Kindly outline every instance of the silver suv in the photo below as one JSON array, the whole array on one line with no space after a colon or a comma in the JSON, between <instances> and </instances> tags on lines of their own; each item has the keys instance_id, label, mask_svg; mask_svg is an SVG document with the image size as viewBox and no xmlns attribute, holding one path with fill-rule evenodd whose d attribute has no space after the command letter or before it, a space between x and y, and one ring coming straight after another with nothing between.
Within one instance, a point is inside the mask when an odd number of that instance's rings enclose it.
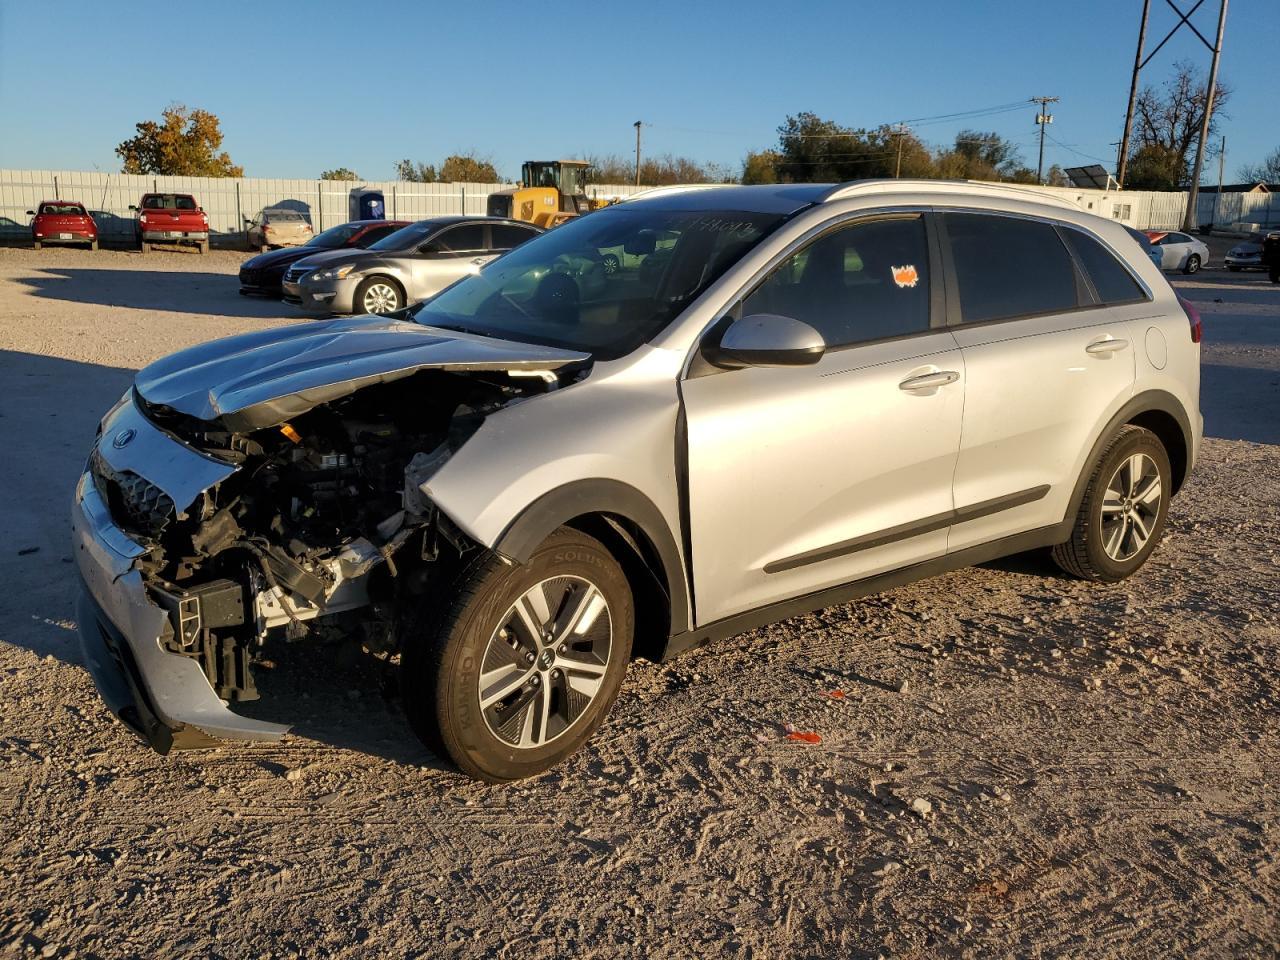
<instances>
[{"instance_id":1,"label":"silver suv","mask_svg":"<svg viewBox=\"0 0 1280 960\"><path fill-rule=\"evenodd\" d=\"M277 739L287 728L232 712L227 702L255 697L252 662L272 638L344 637L400 664L404 707L418 734L470 775L497 782L537 774L580 747L612 705L633 652L664 658L760 624L1001 555L1046 546L1071 574L1111 582L1135 573L1160 540L1170 499L1185 482L1199 447L1199 321L1123 227L1021 187L909 181L660 190L576 220L530 241L400 318L367 317L274 328L196 347L149 365L106 418L73 502L75 553L86 588L78 618L87 661L110 708L161 752L218 738Z\"/></svg>"}]
</instances>

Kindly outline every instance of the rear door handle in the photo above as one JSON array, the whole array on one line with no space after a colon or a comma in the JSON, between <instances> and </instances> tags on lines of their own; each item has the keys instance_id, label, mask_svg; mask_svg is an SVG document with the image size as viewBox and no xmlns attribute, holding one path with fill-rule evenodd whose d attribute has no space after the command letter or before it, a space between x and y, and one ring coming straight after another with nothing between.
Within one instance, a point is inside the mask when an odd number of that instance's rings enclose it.
<instances>
[{"instance_id":1,"label":"rear door handle","mask_svg":"<svg viewBox=\"0 0 1280 960\"><path fill-rule=\"evenodd\" d=\"M1095 341L1087 345L1085 349L1087 353L1096 356L1106 356L1124 349L1129 346L1129 341L1122 339L1114 339L1108 338Z\"/></svg>"},{"instance_id":2,"label":"rear door handle","mask_svg":"<svg viewBox=\"0 0 1280 960\"><path fill-rule=\"evenodd\" d=\"M899 389L906 391L934 389L959 381L960 376L959 372L943 370L924 374L907 378L899 383Z\"/></svg>"}]
</instances>

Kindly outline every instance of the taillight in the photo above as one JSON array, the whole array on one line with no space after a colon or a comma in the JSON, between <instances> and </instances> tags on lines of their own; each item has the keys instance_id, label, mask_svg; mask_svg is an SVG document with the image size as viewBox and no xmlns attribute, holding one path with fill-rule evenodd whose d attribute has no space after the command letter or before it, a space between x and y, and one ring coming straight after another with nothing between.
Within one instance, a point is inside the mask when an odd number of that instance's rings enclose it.
<instances>
[{"instance_id":1,"label":"taillight","mask_svg":"<svg viewBox=\"0 0 1280 960\"><path fill-rule=\"evenodd\" d=\"M1202 320L1199 312L1190 301L1178 294L1177 298L1188 318L1190 326L1191 336L1192 343L1200 343L1202 338Z\"/></svg>"}]
</instances>

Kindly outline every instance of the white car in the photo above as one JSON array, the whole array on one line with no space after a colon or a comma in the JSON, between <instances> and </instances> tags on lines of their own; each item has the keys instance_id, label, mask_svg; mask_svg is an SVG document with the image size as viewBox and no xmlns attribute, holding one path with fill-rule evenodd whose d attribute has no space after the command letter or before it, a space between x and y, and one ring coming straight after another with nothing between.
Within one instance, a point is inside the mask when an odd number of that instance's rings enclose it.
<instances>
[{"instance_id":1,"label":"white car","mask_svg":"<svg viewBox=\"0 0 1280 960\"><path fill-rule=\"evenodd\" d=\"M1147 231L1147 235L1153 247L1162 253L1162 270L1167 271L1178 270L1185 274L1194 274L1209 261L1209 250L1206 244L1200 240L1185 233L1179 232Z\"/></svg>"},{"instance_id":2,"label":"white car","mask_svg":"<svg viewBox=\"0 0 1280 960\"><path fill-rule=\"evenodd\" d=\"M991 184L898 180L660 190L578 218L534 238L402 314L276 326L194 347L149 365L103 421L72 506L76 561L85 586L78 621L86 661L112 711L159 750L207 745L211 738L274 740L287 728L230 709L256 695L251 670L268 639L342 638L400 658L404 709L418 735L469 774L492 782L536 775L579 748L600 724L623 683L633 649L663 658L763 624L1011 553L1047 547L1068 574L1106 584L1134 575L1160 543L1170 502L1193 468L1199 443L1200 321L1120 224L1028 190ZM576 265L617 247L646 260L582 284ZM660 235L675 239L656 259ZM1159 577L1130 589L1159 589Z\"/></svg>"}]
</instances>

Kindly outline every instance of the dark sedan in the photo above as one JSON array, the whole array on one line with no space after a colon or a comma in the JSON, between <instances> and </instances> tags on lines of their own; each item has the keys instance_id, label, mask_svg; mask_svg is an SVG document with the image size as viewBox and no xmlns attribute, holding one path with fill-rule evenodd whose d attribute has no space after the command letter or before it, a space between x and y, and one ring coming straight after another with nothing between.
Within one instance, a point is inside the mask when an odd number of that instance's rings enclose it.
<instances>
[{"instance_id":1,"label":"dark sedan","mask_svg":"<svg viewBox=\"0 0 1280 960\"><path fill-rule=\"evenodd\" d=\"M257 295L278 298L282 296L282 279L288 267L302 258L324 251L365 248L407 225L409 221L387 220L367 220L351 222L325 230L303 245L270 251L245 261L239 272L240 291L241 295Z\"/></svg>"}]
</instances>

